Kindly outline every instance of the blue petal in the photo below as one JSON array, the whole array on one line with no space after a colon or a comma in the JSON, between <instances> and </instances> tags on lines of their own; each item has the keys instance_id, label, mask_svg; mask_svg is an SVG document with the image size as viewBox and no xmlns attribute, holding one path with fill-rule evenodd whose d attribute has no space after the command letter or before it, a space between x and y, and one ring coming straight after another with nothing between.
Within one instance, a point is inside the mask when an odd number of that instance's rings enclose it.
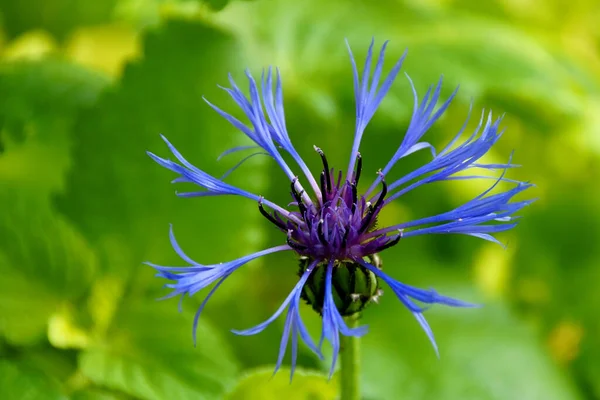
<instances>
[{"instance_id":1,"label":"blue petal","mask_svg":"<svg viewBox=\"0 0 600 400\"><path fill-rule=\"evenodd\" d=\"M170 160L161 158L150 152L146 153L160 165L181 175L173 182L188 182L196 184L207 191L196 192L176 193L181 197L188 197L228 195L237 195L248 198L255 201L259 201L259 196L248 192L226 183L221 180L214 177L195 167L184 158L164 136L162 137L174 154L184 165L184 167ZM276 204L268 200L263 198L262 203L276 211L293 220L295 219L289 212Z\"/></svg>"},{"instance_id":2,"label":"blue petal","mask_svg":"<svg viewBox=\"0 0 600 400\"><path fill-rule=\"evenodd\" d=\"M242 123L232 116L206 100L209 105L222 116L229 121L232 125L245 134L258 145L264 149L271 157L273 157L286 174L289 179L293 179L294 175L275 146L274 141L279 142L281 138L279 132L274 132L275 136L272 135L272 128L267 121L261 105L261 100L256 82L248 70L246 70L246 76L249 83L250 101L237 86L230 74L229 78L232 88L223 88L243 111L252 125L252 129Z\"/></svg>"},{"instance_id":3,"label":"blue petal","mask_svg":"<svg viewBox=\"0 0 600 400\"><path fill-rule=\"evenodd\" d=\"M269 67L265 83L263 72L262 87L263 99L270 122L269 128L277 143L289 153L301 169L318 197L322 196L321 195L319 187L314 177L309 169L294 147L291 141L286 128L285 117L283 103L283 96L281 80L279 70L277 70L276 89L276 97L274 102L272 90L272 68Z\"/></svg>"},{"instance_id":4,"label":"blue petal","mask_svg":"<svg viewBox=\"0 0 600 400\"><path fill-rule=\"evenodd\" d=\"M435 156L435 149L430 143L426 142L417 142L406 150L404 154L401 156L404 157L410 155L416 152L427 148L431 151L433 156ZM385 172L382 173L385 175Z\"/></svg>"},{"instance_id":5,"label":"blue petal","mask_svg":"<svg viewBox=\"0 0 600 400\"><path fill-rule=\"evenodd\" d=\"M299 313L300 298L304 285L319 261L314 261L303 274L299 281L275 313L270 318L254 327L244 330L232 330L233 333L240 335L253 335L261 332L277 318L281 315L284 309L288 307L284 329L280 345L277 362L275 367L274 374L278 371L283 361L287 347L288 342L291 334L292 346L292 353L291 378L295 369L295 365L297 357L297 349L298 333L305 344L321 358L323 357L319 349L316 347L303 323Z\"/></svg>"},{"instance_id":6,"label":"blue petal","mask_svg":"<svg viewBox=\"0 0 600 400\"><path fill-rule=\"evenodd\" d=\"M185 253L181 248L178 243L175 237L172 224L170 224L170 228L169 235L170 241L173 248L176 252L182 259L190 264L195 265L200 265L200 264L196 262L185 254Z\"/></svg>"},{"instance_id":7,"label":"blue petal","mask_svg":"<svg viewBox=\"0 0 600 400\"><path fill-rule=\"evenodd\" d=\"M367 333L368 327L362 326L355 328L349 328L346 324L343 318L337 309L333 298L332 291L333 260L328 263L326 274L325 287L325 295L322 314L322 333L319 347L322 345L325 338L330 342L333 351L332 356L332 362L328 378L332 378L340 348L340 344L339 335L360 337Z\"/></svg>"},{"instance_id":8,"label":"blue petal","mask_svg":"<svg viewBox=\"0 0 600 400\"><path fill-rule=\"evenodd\" d=\"M388 92L399 71L406 56L406 51L396 63L377 90L379 81L384 62L385 51L387 46L387 40L383 45L380 51L374 74L369 85L370 75L370 69L374 43L374 38L371 42L365 61L362 77L359 83L359 76L356 64L351 50L348 41L346 42L352 65L353 73L356 108L356 124L352 149L348 167L347 176L351 176L354 169L360 144L364 130L375 113L381 102Z\"/></svg>"},{"instance_id":9,"label":"blue petal","mask_svg":"<svg viewBox=\"0 0 600 400\"><path fill-rule=\"evenodd\" d=\"M289 342L290 331L294 323L294 319L292 318L293 312L290 306L287 314L286 321L282 335L277 362L276 363L274 371L274 375L278 371L281 366L286 351L288 340ZM296 351L295 350L292 345L292 352ZM292 366L295 362L295 360L292 360ZM295 336L294 334L291 336Z\"/></svg>"},{"instance_id":10,"label":"blue petal","mask_svg":"<svg viewBox=\"0 0 600 400\"><path fill-rule=\"evenodd\" d=\"M272 89L272 68L269 68L265 82L264 72L261 80L262 92L266 111L273 128L271 132L279 145L289 151L291 144L288 133L287 132L283 110L283 106L282 102L277 105L278 111L275 107ZM282 96L282 88L278 74L277 85L278 96Z\"/></svg>"},{"instance_id":11,"label":"blue petal","mask_svg":"<svg viewBox=\"0 0 600 400\"><path fill-rule=\"evenodd\" d=\"M251 328L243 330L232 330L233 334L244 336L248 336L257 334L261 332L269 326L272 322L276 320L290 303L295 295L295 291L298 290L300 283L304 284L304 282L300 281L293 290L284 301L273 315L266 320L259 324Z\"/></svg>"},{"instance_id":12,"label":"blue petal","mask_svg":"<svg viewBox=\"0 0 600 400\"><path fill-rule=\"evenodd\" d=\"M256 137L255 133L240 121L228 113L224 111L209 101L205 98L203 98L205 102L219 114L229 122L237 129L241 131L245 134L250 138L258 142L260 140ZM234 97L233 93L229 90L226 89L231 96ZM258 144L263 147L261 143Z\"/></svg>"},{"instance_id":13,"label":"blue petal","mask_svg":"<svg viewBox=\"0 0 600 400\"><path fill-rule=\"evenodd\" d=\"M456 307L479 307L477 305L452 298L440 295L434 290L423 290L400 282L395 280L373 265L361 259L357 259L356 261L371 271L384 281L392 290L398 298L411 312L415 317L426 333L436 352L439 358L438 350L432 330L422 314L427 308L421 307L415 304L411 299L413 299L428 305L439 304Z\"/></svg>"},{"instance_id":14,"label":"blue petal","mask_svg":"<svg viewBox=\"0 0 600 400\"><path fill-rule=\"evenodd\" d=\"M298 324L296 319L293 319L292 322L292 352L291 356L290 375L290 384L294 374L297 361L298 339Z\"/></svg>"},{"instance_id":15,"label":"blue petal","mask_svg":"<svg viewBox=\"0 0 600 400\"><path fill-rule=\"evenodd\" d=\"M499 118L492 124L491 113L484 128L478 138L477 136L481 127L481 123L470 138L461 145L447 152L443 151L430 162L388 185L390 193L395 189L403 185L420 177L423 177L406 187L389 196L387 202L389 202L418 187L424 184L442 180L458 173L472 167L497 141L502 136L498 129L501 118ZM434 174L426 176L429 172Z\"/></svg>"},{"instance_id":16,"label":"blue petal","mask_svg":"<svg viewBox=\"0 0 600 400\"><path fill-rule=\"evenodd\" d=\"M237 146L229 149L225 151L218 156L217 161L219 161L225 156L233 153L250 149L255 149L260 148L260 146L252 145L248 145L244 146Z\"/></svg>"},{"instance_id":17,"label":"blue petal","mask_svg":"<svg viewBox=\"0 0 600 400\"><path fill-rule=\"evenodd\" d=\"M197 334L196 336L198 323L201 314L204 308L208 301L216 291L229 275L224 276L218 281L205 298L199 307L195 314L193 322L193 326L192 335L194 343L195 347L197 343ZM182 298L183 300L183 295Z\"/></svg>"},{"instance_id":18,"label":"blue petal","mask_svg":"<svg viewBox=\"0 0 600 400\"><path fill-rule=\"evenodd\" d=\"M210 106L235 127L241 131L273 157L286 174L290 180L294 179L294 174L282 157L275 144L280 146L289 153L300 167L319 198L321 197L319 186L308 168L293 146L286 129L283 102L281 78L277 70L276 95L274 100L272 89L272 69L270 67L266 77L263 71L260 92L255 80L248 70L244 71L249 83L249 95L248 99L235 83L230 74L229 79L232 88L222 87L242 110L250 121L252 129L205 99ZM266 116L263 108L263 103L266 110Z\"/></svg>"},{"instance_id":19,"label":"blue petal","mask_svg":"<svg viewBox=\"0 0 600 400\"><path fill-rule=\"evenodd\" d=\"M254 327L244 330L232 330L232 332L238 335L253 335L261 332L277 318L296 296L299 297L303 287L314 268L317 264L319 263L315 261L309 266L293 289L284 301L273 315L263 322L259 324Z\"/></svg>"},{"instance_id":20,"label":"blue petal","mask_svg":"<svg viewBox=\"0 0 600 400\"><path fill-rule=\"evenodd\" d=\"M299 333L302 340L321 360L323 356L320 350L314 342L302 320L299 313L299 306L300 296L299 298L300 291L295 301L297 305L295 308L295 318L297 322L298 329L298 333Z\"/></svg>"},{"instance_id":21,"label":"blue petal","mask_svg":"<svg viewBox=\"0 0 600 400\"><path fill-rule=\"evenodd\" d=\"M181 258L193 265L189 267L180 267L160 266L149 263L145 263L156 269L159 277L165 278L174 282L164 285L174 290L170 293L162 298L165 299L181 295L182 299L186 294L190 296L216 282L216 284L210 291L200 306L195 314L192 333L195 341L198 321L202 311L210 298L229 275L250 261L265 255L281 251L290 250L292 249L286 245L274 247L257 252L226 263L205 266L199 264L187 256L180 247L175 239L171 225L170 234L170 238L174 249Z\"/></svg>"},{"instance_id":22,"label":"blue petal","mask_svg":"<svg viewBox=\"0 0 600 400\"><path fill-rule=\"evenodd\" d=\"M500 182L505 181L504 175L511 164L512 154L503 172L490 187L474 198L450 211L436 215L391 226L371 232L369 235L374 236L399 230L403 230L403 236L407 237L428 234L448 234L453 233L464 234L477 237L497 243L500 243L489 234L508 230L517 225L513 221L519 218L512 215L535 200L527 200L515 202L511 202L512 198L534 185L528 183L518 182L512 189L491 195L489 194ZM405 230L413 227L426 226L421 228L405 231ZM485 224L491 222L495 224Z\"/></svg>"},{"instance_id":23,"label":"blue petal","mask_svg":"<svg viewBox=\"0 0 600 400\"><path fill-rule=\"evenodd\" d=\"M425 147L430 148L435 158L435 149L428 143L420 143L418 142L446 110L454 98L458 90L458 87L433 115L432 114L440 96L442 84L442 79L441 77L436 88L430 99L431 87L427 92L420 104L418 104L418 96L412 80L406 75L412 88L414 99L414 108L412 117L408 128L401 144L386 166L382 169L382 174L386 175L399 160ZM379 176L370 187L366 194L370 194L381 182L381 178Z\"/></svg>"},{"instance_id":24,"label":"blue petal","mask_svg":"<svg viewBox=\"0 0 600 400\"><path fill-rule=\"evenodd\" d=\"M413 314L425 332L429 339L431 343L438 358L439 358L439 352L437 344L435 340L433 332L425 318L422 313L414 312L413 313Z\"/></svg>"},{"instance_id":25,"label":"blue petal","mask_svg":"<svg viewBox=\"0 0 600 400\"><path fill-rule=\"evenodd\" d=\"M245 157L235 165L231 168L226 171L220 178L222 180L226 179L227 177L239 167L246 161L251 158L258 155L265 155L269 156L269 154L264 152L258 152L249 155Z\"/></svg>"},{"instance_id":26,"label":"blue petal","mask_svg":"<svg viewBox=\"0 0 600 400\"><path fill-rule=\"evenodd\" d=\"M183 165L182 166L174 162L157 156L149 151L147 154L160 165L177 173L185 180L198 185L214 195L237 195L258 201L258 196L223 182L212 176L197 168L187 161L171 143L162 134L161 136L173 154ZM182 181L180 179L175 181Z\"/></svg>"}]
</instances>

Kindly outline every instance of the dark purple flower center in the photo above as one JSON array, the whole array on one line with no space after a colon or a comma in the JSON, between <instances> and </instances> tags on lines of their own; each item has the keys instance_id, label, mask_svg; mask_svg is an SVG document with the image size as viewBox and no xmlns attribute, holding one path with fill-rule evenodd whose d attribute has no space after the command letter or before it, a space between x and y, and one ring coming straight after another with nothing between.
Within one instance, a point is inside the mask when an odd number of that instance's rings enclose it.
<instances>
[{"instance_id":1,"label":"dark purple flower center","mask_svg":"<svg viewBox=\"0 0 600 400\"><path fill-rule=\"evenodd\" d=\"M384 205L384 200L387 193L387 187L382 175L382 189L373 202L368 201L364 196L358 196L357 185L361 175L362 165L360 154L358 156L356 169L351 179L342 180L343 175L341 171L335 176L334 170L330 169L326 157L320 148L315 147L323 162L323 169L320 175L320 187L323 198L318 203L307 201L304 191L298 191L297 178L291 182L291 194L298 211L291 211L289 217L284 219L278 213L268 214L259 201L259 209L266 218L287 234L287 243L302 256L315 260L355 261L377 253L398 243L401 235L393 236L382 235L374 237L365 235L374 229L379 214Z\"/></svg>"}]
</instances>

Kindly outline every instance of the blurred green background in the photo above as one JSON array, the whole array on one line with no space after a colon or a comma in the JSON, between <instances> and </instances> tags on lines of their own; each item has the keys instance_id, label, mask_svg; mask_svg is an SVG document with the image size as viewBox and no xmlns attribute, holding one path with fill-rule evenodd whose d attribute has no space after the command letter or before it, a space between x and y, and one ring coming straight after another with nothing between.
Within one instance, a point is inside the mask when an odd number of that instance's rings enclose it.
<instances>
[{"instance_id":1,"label":"blurred green background","mask_svg":"<svg viewBox=\"0 0 600 400\"><path fill-rule=\"evenodd\" d=\"M279 66L283 77L288 127L294 144L315 171L320 165L311 145L320 145L337 168L346 168L354 124L352 78L343 38L348 38L358 59L363 59L371 37L390 40L387 70L406 48L410 49L404 68L421 94L444 73L444 97L460 83L462 88L452 106L426 138L440 147L460 128L473 98L475 115L483 108L506 114L506 134L486 159L504 162L513 148L519 168L509 176L538 184L528 195L541 199L523 211L524 218L515 230L499 236L508 249L470 237L436 236L410 238L382 254L386 271L401 281L485 305L482 309L460 310L437 307L426 313L441 348L439 361L413 316L389 292L363 316L371 331L363 341L362 375L364 399L600 399L600 245L600 8L597 1L533 0L411 0L198 1L156 0L0 0L0 399L335 399L338 385L323 378L327 366L301 345L300 368L291 386L285 369L271 380L284 318L256 337L236 337L228 329L250 327L270 316L296 282L297 261L289 254L271 256L243 267L224 284L210 302L200 322L198 346L191 344L192 316L202 297L185 300L183 313L177 313L177 300L155 301L166 292L143 261L181 265L168 241L169 222L189 256L206 263L226 261L283 241L281 235L260 216L253 202L236 198L177 199L169 182L173 175L154 164L144 152L168 153L158 134L163 133L194 163L217 177L240 159L235 156L216 162L221 151L248 142L204 103L201 95L237 115L238 111L216 84L226 84L229 71L242 87L244 67L256 73L269 64ZM403 136L413 107L408 81L401 74L365 134L362 149L366 176L385 165ZM396 201L382 218L382 224L447 211L479 193L487 182L454 182L426 187ZM283 174L270 159L253 157L229 181L284 204L289 201ZM428 156L419 154L395 168L397 176L425 161ZM320 327L319 318L306 306L302 314L316 338Z\"/></svg>"}]
</instances>

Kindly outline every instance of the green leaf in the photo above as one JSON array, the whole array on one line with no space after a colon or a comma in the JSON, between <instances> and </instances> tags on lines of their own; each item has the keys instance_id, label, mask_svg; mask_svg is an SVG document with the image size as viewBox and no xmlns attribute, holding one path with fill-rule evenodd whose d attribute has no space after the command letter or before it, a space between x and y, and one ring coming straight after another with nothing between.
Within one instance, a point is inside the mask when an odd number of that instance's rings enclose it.
<instances>
[{"instance_id":1,"label":"green leaf","mask_svg":"<svg viewBox=\"0 0 600 400\"><path fill-rule=\"evenodd\" d=\"M567 182L555 184L548 189L547 197L553 199L542 209L537 209L528 217L529 223L521 228L529 246L519 246L515 266L515 300L528 315L535 315L548 337L549 349L560 364L570 364L581 386L590 392L590 398L600 397L600 382L597 378L600 368L600 344L597 339L600 329L595 305L600 301L600 291L584 289L592 282L597 282L600 277L598 263L600 252L596 244L600 238L600 214L597 202L597 187L588 183L587 178L580 182ZM559 334L561 325L574 326L581 330L580 337L576 334L571 338ZM575 227L586 234L565 235ZM552 224L547 224L548 215L554 215Z\"/></svg>"},{"instance_id":2,"label":"green leaf","mask_svg":"<svg viewBox=\"0 0 600 400\"><path fill-rule=\"evenodd\" d=\"M292 4L284 0L265 2L234 2L223 11L208 18L232 31L244 45L245 56L255 65L274 64L282 70L288 92L297 92L316 114L330 117L342 111L330 88L340 85L339 90L347 93L347 104L353 100L351 74L343 38L348 39L360 69L371 37L375 37L379 45L385 40L390 40L387 54L388 66L408 48L408 55L403 68L411 77L420 93L444 75L444 93L449 94L457 85L461 85L461 96L466 104L474 95L478 98L489 95L497 99L507 96L514 101L500 101L500 105L523 118L552 125L581 118L591 97L600 93L600 83L588 66L587 60L570 57L569 50L555 45L560 41L560 31L550 30L542 37L500 14L487 10L487 15L444 4L383 1L375 3L369 2L336 0L325 3L315 0ZM391 118L402 119L411 108L410 89L402 75L381 108L379 115L386 114ZM527 103L527 107L515 106L515 98Z\"/></svg>"},{"instance_id":3,"label":"green leaf","mask_svg":"<svg viewBox=\"0 0 600 400\"><path fill-rule=\"evenodd\" d=\"M71 395L71 400L121 400L134 399L133 397L122 394L100 389L85 389L87 390L78 391Z\"/></svg>"},{"instance_id":4,"label":"green leaf","mask_svg":"<svg viewBox=\"0 0 600 400\"><path fill-rule=\"evenodd\" d=\"M9 346L4 354L0 355L0 358L6 357L8 360L13 361L18 364L21 369L29 371L41 371L46 378L62 384L63 391L67 391L70 386L70 381L77 370L77 361L74 353L52 347L46 342L30 346Z\"/></svg>"},{"instance_id":5,"label":"green leaf","mask_svg":"<svg viewBox=\"0 0 600 400\"><path fill-rule=\"evenodd\" d=\"M71 324L64 324L69 302L77 300L86 292L97 267L95 256L87 243L69 223L57 215L50 205L50 194L62 188L65 169L69 168L69 131L76 111L93 103L106 83L105 79L72 64L60 60L46 59L35 62L4 63L0 68L0 124L4 153L0 158L0 180L3 189L0 198L4 211L0 217L0 272L6 277L1 281L0 331L12 343L26 343L40 337L51 317L61 329L53 330L64 346L69 347L74 343L73 336L65 335L67 325L77 330L73 312L69 317Z\"/></svg>"},{"instance_id":6,"label":"green leaf","mask_svg":"<svg viewBox=\"0 0 600 400\"><path fill-rule=\"evenodd\" d=\"M29 186L46 195L50 191L60 190L63 185L64 172L70 165L70 129L73 124L75 113L79 110L88 107L96 101L98 95L108 82L106 78L71 63L58 59L44 59L39 61L15 62L0 65L0 154L0 182L13 184L20 187Z\"/></svg>"},{"instance_id":7,"label":"green leaf","mask_svg":"<svg viewBox=\"0 0 600 400\"><path fill-rule=\"evenodd\" d=\"M71 395L70 400L138 400L138 398L121 393L122 392L111 391L104 389L93 388L75 392Z\"/></svg>"},{"instance_id":8,"label":"green leaf","mask_svg":"<svg viewBox=\"0 0 600 400\"><path fill-rule=\"evenodd\" d=\"M76 26L97 24L109 20L113 8L118 0L102 0L91 2L81 2L74 0L36 0L25 2L16 2L8 0L1 0L0 5L0 14L3 18L3 26L8 36L13 37L33 29L45 29L62 39Z\"/></svg>"},{"instance_id":9,"label":"green leaf","mask_svg":"<svg viewBox=\"0 0 600 400\"><path fill-rule=\"evenodd\" d=\"M23 125L32 119L42 123L62 115L71 114L82 108L88 107L96 101L101 90L105 88L108 82L106 77L60 58L53 57L34 61L17 61L0 64L0 102L2 106L0 113L4 124L8 127ZM39 134L47 138L52 136L40 129ZM17 130L14 135L20 134Z\"/></svg>"},{"instance_id":10,"label":"green leaf","mask_svg":"<svg viewBox=\"0 0 600 400\"><path fill-rule=\"evenodd\" d=\"M201 319L198 328L198 345L194 349L191 334L191 324L193 313L178 314L171 304L137 300L124 306L117 316L103 343L82 352L79 357L79 361L81 372L97 385L120 391L140 399L195 398L217 398L234 384L237 373L236 361L224 341L205 320Z\"/></svg>"},{"instance_id":11,"label":"green leaf","mask_svg":"<svg viewBox=\"0 0 600 400\"><path fill-rule=\"evenodd\" d=\"M0 203L5 208L0 215L0 274L4 277L0 282L0 331L11 343L25 343L35 339L43 332L51 315L58 312L64 302L75 301L86 292L97 268L95 256L83 238L63 219L54 215L43 199L36 198L33 193L5 186L8 190L0 192Z\"/></svg>"},{"instance_id":12,"label":"green leaf","mask_svg":"<svg viewBox=\"0 0 600 400\"><path fill-rule=\"evenodd\" d=\"M6 360L0 360L0 398L5 399L34 400L61 400L66 399L66 396L62 395L57 384L46 376L43 372L13 363Z\"/></svg>"},{"instance_id":13,"label":"green leaf","mask_svg":"<svg viewBox=\"0 0 600 400\"><path fill-rule=\"evenodd\" d=\"M293 380L290 382L289 378L290 370L286 367L280 369L277 374L273 376L274 367L269 367L249 371L240 380L233 391L227 395L226 400L277 400L281 399L292 400L335 400L338 393L338 384L336 379L328 380L326 375L317 372L299 368L295 370Z\"/></svg>"},{"instance_id":14,"label":"green leaf","mask_svg":"<svg viewBox=\"0 0 600 400\"><path fill-rule=\"evenodd\" d=\"M210 8L214 10L219 11L225 8L230 2L230 0L200 0L198 1L202 4L203 3L207 4Z\"/></svg>"},{"instance_id":15,"label":"green leaf","mask_svg":"<svg viewBox=\"0 0 600 400\"><path fill-rule=\"evenodd\" d=\"M172 253L168 238L169 223L173 223L175 232L183 248L204 261L224 261L230 258L224 254L243 254L244 245L250 243L252 247L260 243L260 236L245 225L259 218L256 205L243 199L228 197L192 199L176 197L175 191L199 190L195 187L168 183L176 176L151 160L145 152L150 151L165 157L173 157L158 134L164 134L192 163L218 177L241 158L234 155L217 163L218 154L229 148L246 142L242 134L234 129L202 100L203 95L227 109L230 102L217 84L226 82L228 72L235 68L231 54L237 49L231 39L219 31L194 21L170 21L163 27L148 34L144 40L144 60L128 66L118 88L106 94L92 110L81 114L75 129L77 135L74 153L74 166L69 177L67 194L60 201L61 208L91 239L117 233L125 236L135 256L155 259ZM254 190L262 188L257 167L267 159L253 158L243 167L244 171L235 172L227 181ZM211 235L203 235L201 244L195 239L200 231L210 230ZM210 248L209 258L202 254Z\"/></svg>"},{"instance_id":16,"label":"green leaf","mask_svg":"<svg viewBox=\"0 0 600 400\"><path fill-rule=\"evenodd\" d=\"M425 314L435 334L440 351L440 359L437 358L425 334L417 322L388 289L380 307L369 311L370 332L363 340L363 356L362 375L365 395L369 398L392 398L400 396L406 399L439 398L448 399L531 399L538 398L562 400L581 398L573 388L572 384L553 363L528 327L511 313L505 305L500 303L486 304L483 308L467 309L451 309L438 306ZM472 301L473 296L449 286L444 290L438 287L441 293Z\"/></svg>"}]
</instances>

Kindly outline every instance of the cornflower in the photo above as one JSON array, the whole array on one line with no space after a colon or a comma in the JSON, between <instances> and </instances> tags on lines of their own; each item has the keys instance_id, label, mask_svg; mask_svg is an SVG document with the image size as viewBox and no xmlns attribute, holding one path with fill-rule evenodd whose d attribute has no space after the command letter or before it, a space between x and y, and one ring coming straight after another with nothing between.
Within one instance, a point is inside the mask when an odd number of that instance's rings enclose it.
<instances>
[{"instance_id":1,"label":"cornflower","mask_svg":"<svg viewBox=\"0 0 600 400\"><path fill-rule=\"evenodd\" d=\"M182 197L236 195L255 201L259 211L282 235L282 244L227 262L211 265L201 264L188 257L178 244L171 228L170 239L174 250L190 266L182 267L152 265L158 272L157 276L173 281L165 285L173 291L165 297L192 295L214 284L197 311L193 323L194 342L199 318L208 300L229 276L250 261L269 254L287 251L296 253L299 258L299 280L282 304L269 319L249 329L232 331L239 335L253 335L261 332L287 309L275 372L280 368L291 336L291 375L297 361L298 337L321 358L324 339L331 343L333 353L330 376L333 372L340 347L340 336L363 336L367 331L367 326L349 327L344 318L358 315L367 305L378 300L382 293L381 282L389 286L400 301L415 317L438 353L433 333L423 314L431 304L470 308L472 304L397 281L383 271L379 253L411 237L429 234L463 234L499 243L492 235L513 228L516 224L514 214L533 200L512 201L514 196L529 188L531 184L505 178L506 170L515 166L510 159L504 164L487 164L478 162L503 135L499 127L503 117L493 119L491 113L482 113L479 123L465 141L459 141L466 129L468 119L441 152L421 139L446 110L457 93L458 88L436 109L442 86L442 79L420 99L408 75L414 98L414 109L406 132L395 153L363 194L357 191L362 175L362 159L359 150L364 131L398 74L407 52L400 58L380 84L387 42L381 48L372 76L371 71L374 41L371 41L361 77L348 44L353 71L356 108L356 121L353 144L346 173L332 169L323 150L314 147L324 166L316 179L292 144L286 128L281 77L277 69L274 93L272 68L262 72L260 87L248 70L249 98L244 94L229 75L230 87L224 89L245 114L250 124L245 124L205 99L208 105L254 142L255 146L242 146L227 150L224 155L256 147L274 159L288 178L292 203L287 209L263 197L231 185L207 173L188 162L167 139L162 137L177 161L172 161L149 152L149 156L160 165L179 175L173 182L186 182L198 185L202 191L176 194ZM426 184L443 181L493 178L493 184L482 193L456 208L433 216L382 227L376 227L377 218L386 206L403 195ZM433 155L429 162L390 183L386 177L399 160L425 148ZM301 299L322 316L322 329L319 345L314 342L300 316ZM499 177L460 174L466 171L503 169ZM502 180L514 184L511 189L490 194ZM281 155L287 152L297 165L289 165ZM302 179L296 174L296 168L302 172Z\"/></svg>"}]
</instances>

